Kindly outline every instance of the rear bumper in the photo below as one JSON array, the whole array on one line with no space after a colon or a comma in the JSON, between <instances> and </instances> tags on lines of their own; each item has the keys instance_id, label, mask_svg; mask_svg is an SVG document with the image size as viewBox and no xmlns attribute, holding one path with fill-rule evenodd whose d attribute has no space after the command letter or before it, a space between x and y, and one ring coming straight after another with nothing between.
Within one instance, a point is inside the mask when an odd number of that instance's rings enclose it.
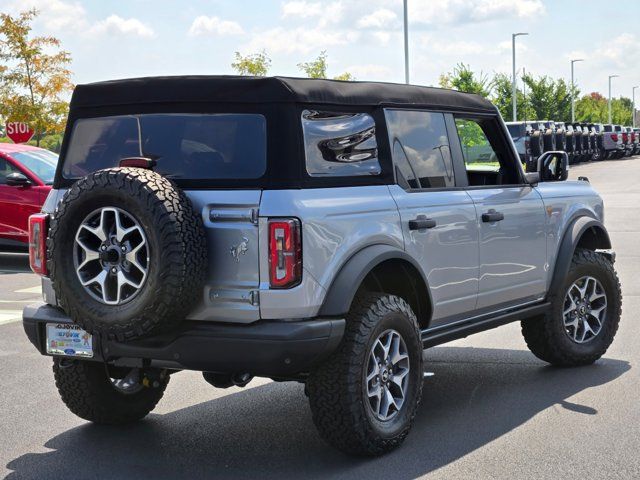
<instances>
[{"instance_id":1,"label":"rear bumper","mask_svg":"<svg viewBox=\"0 0 640 480\"><path fill-rule=\"evenodd\" d=\"M310 319L298 321L259 321L249 325L241 325L186 321L176 331L126 343L112 341L94 336L93 342L94 356L90 361L106 362L126 366L146 366L227 373L249 373L256 376L275 377L287 377L306 372L315 364L328 356L335 350L344 334L345 319ZM25 307L23 314L23 326L28 337L41 354L46 355L45 324L50 323L72 323L62 310L43 303Z\"/></svg>"}]
</instances>

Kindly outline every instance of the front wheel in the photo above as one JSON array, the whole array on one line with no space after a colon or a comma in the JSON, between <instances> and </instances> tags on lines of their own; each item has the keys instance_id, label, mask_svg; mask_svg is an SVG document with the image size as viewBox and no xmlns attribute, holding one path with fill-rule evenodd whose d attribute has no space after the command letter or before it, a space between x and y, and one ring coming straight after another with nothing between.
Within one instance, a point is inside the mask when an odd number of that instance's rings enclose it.
<instances>
[{"instance_id":1,"label":"front wheel","mask_svg":"<svg viewBox=\"0 0 640 480\"><path fill-rule=\"evenodd\" d=\"M612 263L606 256L590 250L578 249L574 254L568 274L561 292L552 298L550 311L544 316L533 318L522 322L522 332L528 347L538 358L557 366L575 366L591 364L600 358L612 343L620 321L622 300L620 284Z\"/></svg>"},{"instance_id":2,"label":"front wheel","mask_svg":"<svg viewBox=\"0 0 640 480\"><path fill-rule=\"evenodd\" d=\"M86 420L99 424L125 424L140 420L153 410L163 395L169 381L169 377L165 370L112 367L102 363L55 357L53 367L56 386L63 401L74 414Z\"/></svg>"},{"instance_id":3,"label":"front wheel","mask_svg":"<svg viewBox=\"0 0 640 480\"><path fill-rule=\"evenodd\" d=\"M347 319L347 325L342 342L332 357L310 373L307 384L313 420L321 435L328 443L347 453L361 455L380 455L394 449L402 443L410 429L421 397L423 376L422 359L422 343L415 315L409 305L402 299L393 295L369 294L355 300Z\"/></svg>"}]
</instances>

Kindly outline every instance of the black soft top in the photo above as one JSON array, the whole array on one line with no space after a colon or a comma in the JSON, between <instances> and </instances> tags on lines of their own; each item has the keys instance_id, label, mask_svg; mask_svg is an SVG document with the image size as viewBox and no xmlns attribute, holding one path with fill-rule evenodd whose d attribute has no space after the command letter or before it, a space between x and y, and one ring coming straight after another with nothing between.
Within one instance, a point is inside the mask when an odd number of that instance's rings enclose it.
<instances>
[{"instance_id":1,"label":"black soft top","mask_svg":"<svg viewBox=\"0 0 640 480\"><path fill-rule=\"evenodd\" d=\"M73 93L71 108L83 108L148 104L205 103L234 103L239 104L274 103L289 103L366 106L386 105L427 107L440 109L495 113L495 108L489 101L478 95L431 87L377 82L354 82L330 80L276 77L210 76L168 76L125 79L78 85Z\"/></svg>"}]
</instances>

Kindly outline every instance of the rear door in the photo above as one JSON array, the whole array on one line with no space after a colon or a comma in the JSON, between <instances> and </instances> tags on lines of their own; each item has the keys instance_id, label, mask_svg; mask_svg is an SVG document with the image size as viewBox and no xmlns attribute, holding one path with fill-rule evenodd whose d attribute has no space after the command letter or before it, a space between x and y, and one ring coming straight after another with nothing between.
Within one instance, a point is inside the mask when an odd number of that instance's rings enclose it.
<instances>
[{"instance_id":1,"label":"rear door","mask_svg":"<svg viewBox=\"0 0 640 480\"><path fill-rule=\"evenodd\" d=\"M398 206L405 242L405 250L420 263L427 277L433 309L432 328L474 311L478 289L478 233L475 208L472 200L464 190L456 188L456 172L454 171L447 128L454 128L451 115L436 112L386 109L385 114L398 185L390 185L390 191Z\"/></svg>"},{"instance_id":2,"label":"rear door","mask_svg":"<svg viewBox=\"0 0 640 480\"><path fill-rule=\"evenodd\" d=\"M546 211L541 197L536 189L522 181L522 175L513 151L507 143L498 117L475 117L456 116L455 122L463 153L463 157L469 185L466 190L475 204L477 215L477 226L480 236L479 249L480 257L477 307L478 311L492 311L537 300L544 296L547 282L546 249ZM489 161L485 160L487 151L491 152Z\"/></svg>"}]
</instances>

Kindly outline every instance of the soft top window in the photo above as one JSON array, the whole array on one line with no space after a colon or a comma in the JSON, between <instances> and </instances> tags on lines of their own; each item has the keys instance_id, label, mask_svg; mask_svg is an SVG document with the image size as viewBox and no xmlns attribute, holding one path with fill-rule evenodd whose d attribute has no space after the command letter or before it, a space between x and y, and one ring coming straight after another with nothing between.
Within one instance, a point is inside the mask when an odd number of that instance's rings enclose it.
<instances>
[{"instance_id":1,"label":"soft top window","mask_svg":"<svg viewBox=\"0 0 640 480\"><path fill-rule=\"evenodd\" d=\"M325 112L305 109L302 113L302 119L307 173L311 176L344 176L377 175L381 173L381 168L378 158L375 124L373 117L365 113L347 113Z\"/></svg>"},{"instance_id":2,"label":"soft top window","mask_svg":"<svg viewBox=\"0 0 640 480\"><path fill-rule=\"evenodd\" d=\"M260 114L142 114L79 119L75 122L62 169L63 176L68 179L75 179L97 170L118 166L121 159L129 157L147 157L156 161L155 171L172 178L183 179L254 179L262 176L266 169L266 119Z\"/></svg>"}]
</instances>

